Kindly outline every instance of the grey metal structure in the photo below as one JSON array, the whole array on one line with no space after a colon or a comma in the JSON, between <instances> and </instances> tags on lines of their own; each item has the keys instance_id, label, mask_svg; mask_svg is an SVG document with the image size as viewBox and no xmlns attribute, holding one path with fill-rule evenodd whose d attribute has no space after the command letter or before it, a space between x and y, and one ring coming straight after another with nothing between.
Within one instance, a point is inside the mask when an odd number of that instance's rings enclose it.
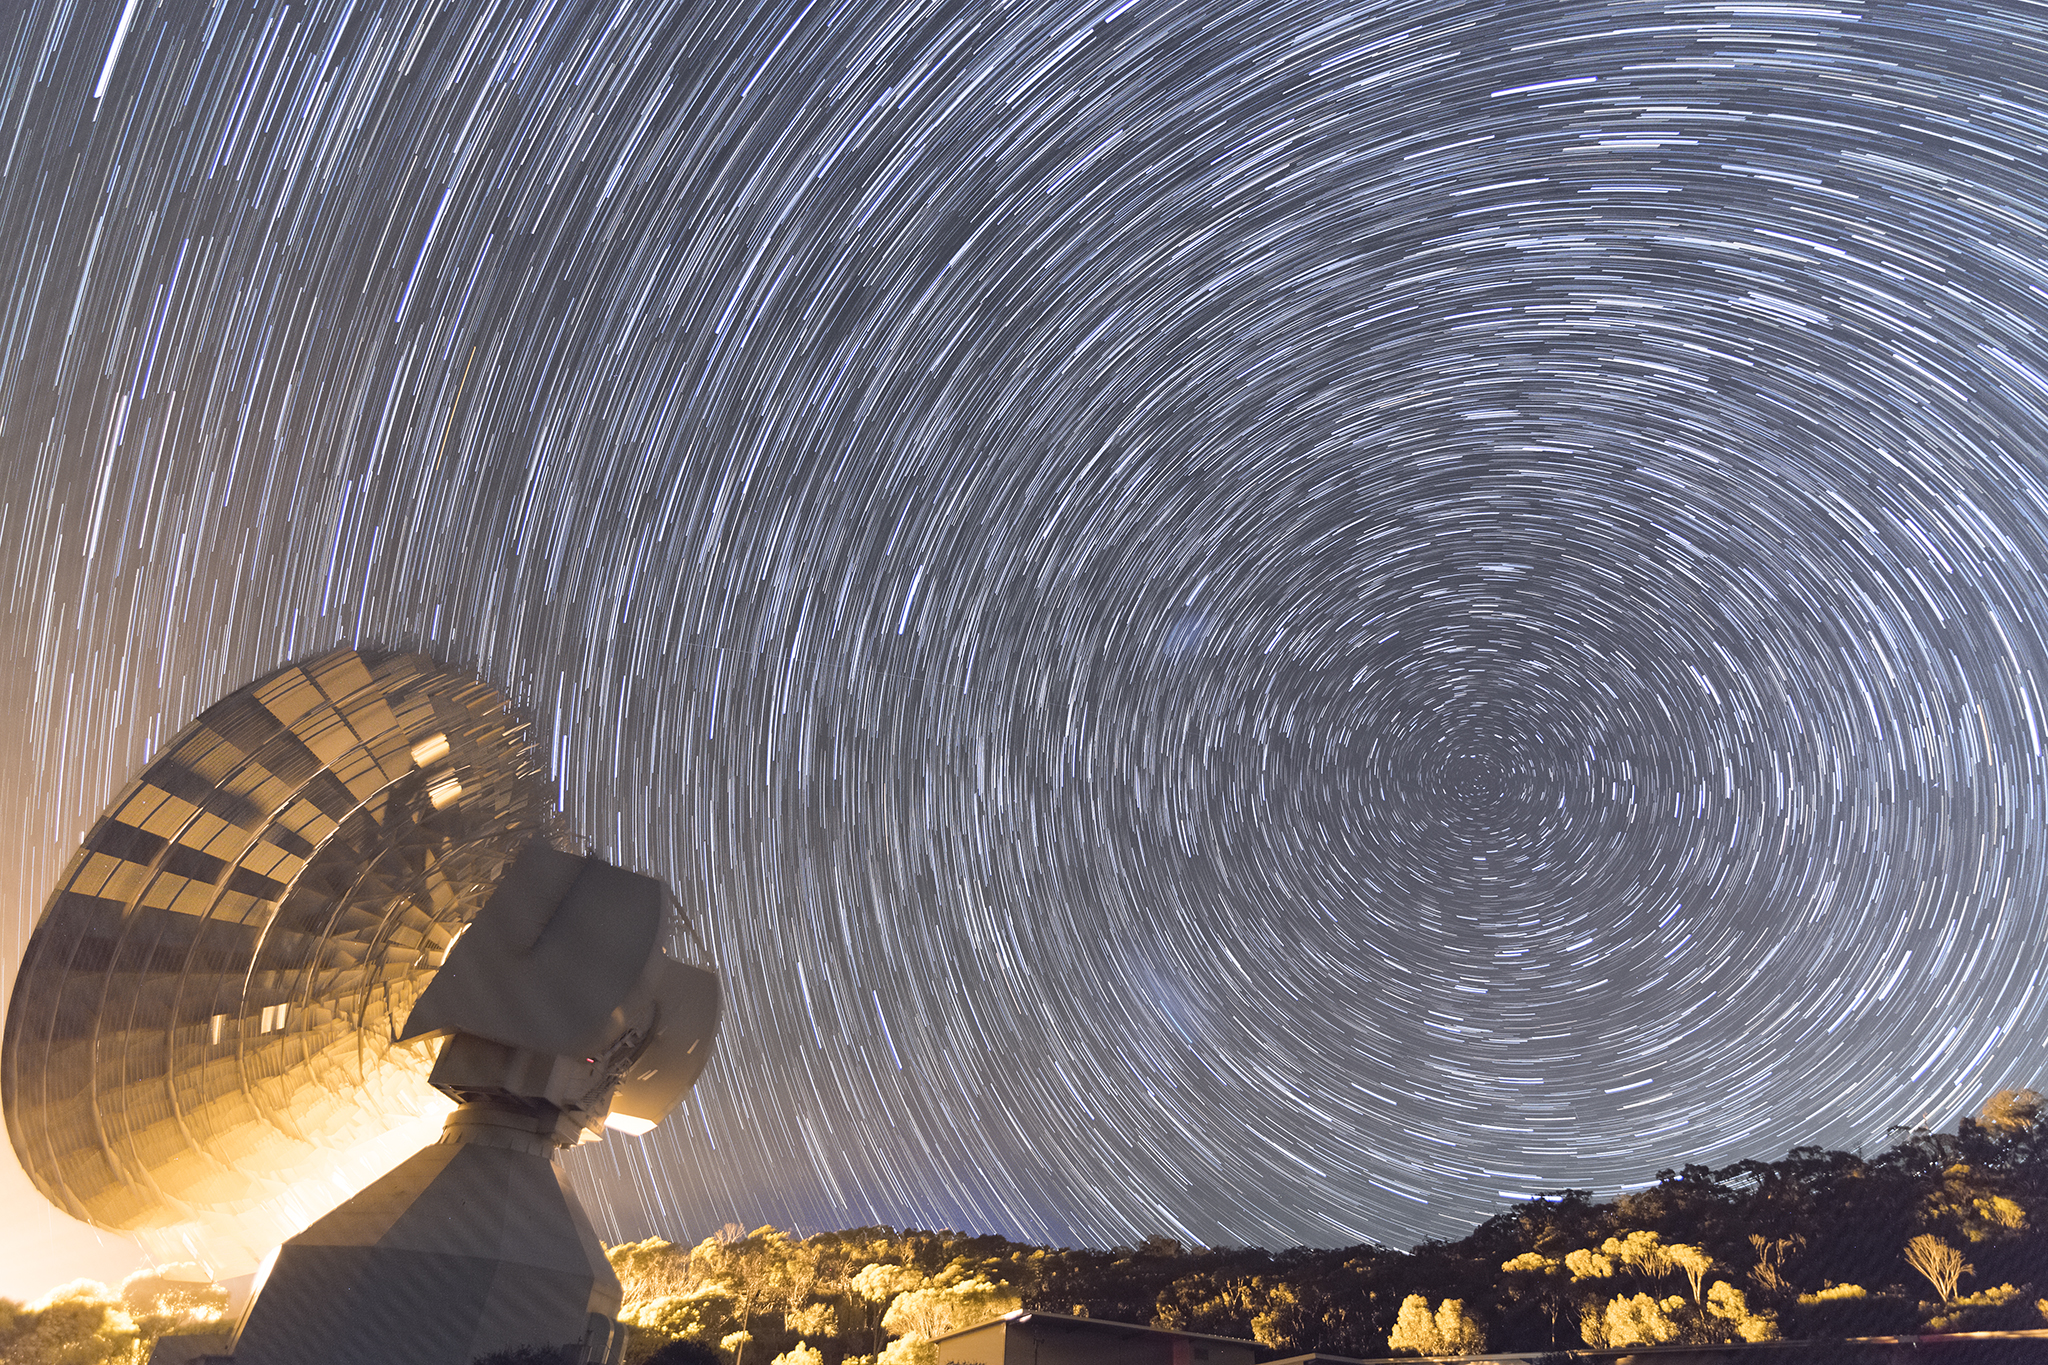
<instances>
[{"instance_id":1,"label":"grey metal structure","mask_svg":"<svg viewBox=\"0 0 2048 1365\"><path fill-rule=\"evenodd\" d=\"M271 675L221 701L174 740L88 834L33 934L9 1007L0 1088L9 1134L30 1176L57 1206L104 1227L155 1234L191 1249L229 1234L277 1248L232 1347L238 1364L385 1361L456 1365L505 1347L574 1345L586 1362L616 1360L618 1285L552 1154L612 1126L646 1132L688 1091L708 1058L720 1011L717 975L666 956L669 893L655 880L551 847L538 836L550 809L523 725L489 687L419 656L366 657L340 650ZM440 1140L393 1163L445 1117Z\"/></svg>"}]
</instances>

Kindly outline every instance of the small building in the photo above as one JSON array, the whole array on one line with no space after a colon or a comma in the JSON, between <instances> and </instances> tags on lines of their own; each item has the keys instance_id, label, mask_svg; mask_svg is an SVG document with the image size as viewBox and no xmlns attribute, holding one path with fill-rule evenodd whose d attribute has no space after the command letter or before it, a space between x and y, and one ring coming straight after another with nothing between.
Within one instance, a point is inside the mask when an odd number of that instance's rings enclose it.
<instances>
[{"instance_id":1,"label":"small building","mask_svg":"<svg viewBox=\"0 0 2048 1365\"><path fill-rule=\"evenodd\" d=\"M1252 1341L1032 1311L1018 1311L935 1339L939 1365L1253 1365L1257 1345Z\"/></svg>"},{"instance_id":2,"label":"small building","mask_svg":"<svg viewBox=\"0 0 2048 1365\"><path fill-rule=\"evenodd\" d=\"M1554 1358L1561 1353L1552 1351L1477 1353L1457 1356L1356 1358L1321 1352L1313 1352L1269 1362L1266 1365L1433 1365L1436 1361L1451 1365L1528 1365ZM1588 1359L1581 1353L1570 1353L1576 1361Z\"/></svg>"}]
</instances>

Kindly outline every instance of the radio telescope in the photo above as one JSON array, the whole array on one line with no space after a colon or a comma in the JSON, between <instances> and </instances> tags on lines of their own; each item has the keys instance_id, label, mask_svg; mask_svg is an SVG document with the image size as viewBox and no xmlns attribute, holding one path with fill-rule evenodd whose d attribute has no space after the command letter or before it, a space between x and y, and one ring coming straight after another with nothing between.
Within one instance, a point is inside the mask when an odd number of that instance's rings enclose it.
<instances>
[{"instance_id":1,"label":"radio telescope","mask_svg":"<svg viewBox=\"0 0 2048 1365\"><path fill-rule=\"evenodd\" d=\"M462 1365L494 1349L571 1344L590 1363L617 1359L619 1286L551 1154L609 1126L646 1132L690 1089L708 1058L721 1004L717 975L666 956L670 895L659 882L550 845L541 835L553 811L525 727L489 686L419 655L364 656L344 649L282 669L219 701L169 744L89 832L45 908L16 979L0 1062L0 1094L10 1138L30 1178L57 1207L101 1227L139 1234L165 1259L197 1254L219 1266L277 1244L233 1346L236 1365L366 1360Z\"/></svg>"}]
</instances>

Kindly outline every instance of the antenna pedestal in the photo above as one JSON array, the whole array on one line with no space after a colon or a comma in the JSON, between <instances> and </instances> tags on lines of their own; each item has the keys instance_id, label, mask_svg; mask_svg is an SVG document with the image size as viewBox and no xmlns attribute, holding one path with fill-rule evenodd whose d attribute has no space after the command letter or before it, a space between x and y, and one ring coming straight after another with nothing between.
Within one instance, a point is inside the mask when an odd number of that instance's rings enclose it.
<instances>
[{"instance_id":1,"label":"antenna pedestal","mask_svg":"<svg viewBox=\"0 0 2048 1365\"><path fill-rule=\"evenodd\" d=\"M266 1273L233 1346L233 1365L468 1365L480 1356L521 1347L574 1347L583 1365L618 1365L627 1332L615 1320L621 1291L590 1222L551 1154L580 1129L551 1105L485 1099L463 1104L448 1120L442 1137L284 1244Z\"/></svg>"}]
</instances>

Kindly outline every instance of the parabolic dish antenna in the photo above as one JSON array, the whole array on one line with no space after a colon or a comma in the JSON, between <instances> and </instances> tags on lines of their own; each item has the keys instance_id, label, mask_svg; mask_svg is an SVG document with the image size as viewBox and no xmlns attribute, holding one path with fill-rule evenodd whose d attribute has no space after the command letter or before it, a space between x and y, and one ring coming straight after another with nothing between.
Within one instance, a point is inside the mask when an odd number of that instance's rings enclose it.
<instances>
[{"instance_id":1,"label":"parabolic dish antenna","mask_svg":"<svg viewBox=\"0 0 2048 1365\"><path fill-rule=\"evenodd\" d=\"M140 1234L160 1256L196 1255L233 1274L431 1139L458 1100L428 1084L443 1037L402 1039L409 1016L457 940L553 810L526 728L494 689L420 655L364 656L345 649L270 674L208 709L158 756L90 831L45 908L15 981L0 1069L8 1134L31 1179L56 1206L103 1228Z\"/></svg>"}]
</instances>

